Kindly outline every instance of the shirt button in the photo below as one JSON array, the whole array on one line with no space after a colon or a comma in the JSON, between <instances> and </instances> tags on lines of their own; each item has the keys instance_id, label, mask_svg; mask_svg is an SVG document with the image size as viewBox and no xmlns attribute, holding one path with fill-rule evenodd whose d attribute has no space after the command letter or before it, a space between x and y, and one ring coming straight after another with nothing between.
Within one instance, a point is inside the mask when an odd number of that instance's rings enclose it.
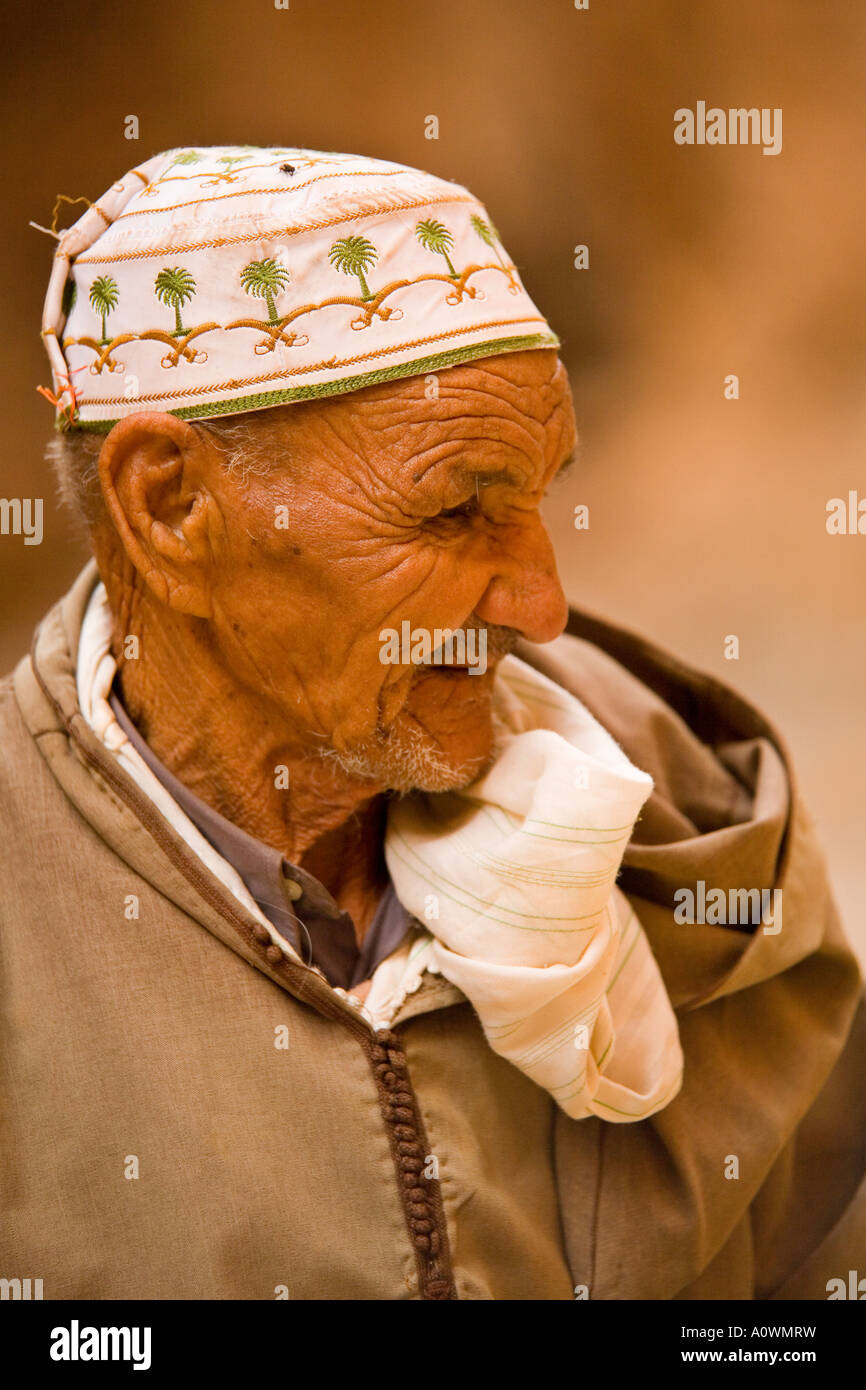
<instances>
[{"instance_id":1,"label":"shirt button","mask_svg":"<svg viewBox=\"0 0 866 1390\"><path fill-rule=\"evenodd\" d=\"M303 895L303 889L299 883L289 877L284 877L284 886L287 894L292 901L298 901Z\"/></svg>"}]
</instances>

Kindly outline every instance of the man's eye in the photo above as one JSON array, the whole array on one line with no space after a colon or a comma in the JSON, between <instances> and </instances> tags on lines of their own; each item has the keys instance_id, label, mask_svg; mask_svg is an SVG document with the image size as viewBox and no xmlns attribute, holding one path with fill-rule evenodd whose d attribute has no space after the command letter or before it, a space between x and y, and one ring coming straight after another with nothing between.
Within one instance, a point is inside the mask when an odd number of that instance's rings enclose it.
<instances>
[{"instance_id":1,"label":"man's eye","mask_svg":"<svg viewBox=\"0 0 866 1390\"><path fill-rule=\"evenodd\" d=\"M455 507L443 509L438 513L436 519L444 518L448 519L453 518L469 518L477 514L478 510L478 501L474 496L465 502Z\"/></svg>"}]
</instances>

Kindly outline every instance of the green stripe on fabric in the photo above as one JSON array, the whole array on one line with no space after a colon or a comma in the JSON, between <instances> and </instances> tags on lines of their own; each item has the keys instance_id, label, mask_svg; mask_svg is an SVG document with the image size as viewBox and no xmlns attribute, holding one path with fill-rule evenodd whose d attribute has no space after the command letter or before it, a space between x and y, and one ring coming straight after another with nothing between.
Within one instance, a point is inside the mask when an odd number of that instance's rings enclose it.
<instances>
[{"instance_id":1,"label":"green stripe on fabric","mask_svg":"<svg viewBox=\"0 0 866 1390\"><path fill-rule=\"evenodd\" d=\"M524 835L528 838L532 838L550 842L580 845L603 845L620 843L625 837L618 835L606 840L587 840L556 836L543 835L523 829L518 832Z\"/></svg>"},{"instance_id":2,"label":"green stripe on fabric","mask_svg":"<svg viewBox=\"0 0 866 1390\"><path fill-rule=\"evenodd\" d=\"M519 815L508 811L504 808L497 805L496 809L509 820L513 829L519 829L522 824L531 823L556 828L602 834L612 834L616 832L631 831L632 823L615 827L605 827L571 826L527 816L522 821ZM464 793L464 799L486 810L489 814L492 808L479 799ZM611 841L602 841L601 843L611 843Z\"/></svg>"},{"instance_id":3,"label":"green stripe on fabric","mask_svg":"<svg viewBox=\"0 0 866 1390\"><path fill-rule=\"evenodd\" d=\"M550 1056L561 1050L569 1034L573 1032L580 1024L570 1019L566 1024L548 1034L532 1047L519 1054L518 1062L528 1068L532 1066L536 1067L547 1061ZM579 1075L586 1071L588 1063L585 1059ZM600 1000L595 1000L593 1007L594 1009Z\"/></svg>"},{"instance_id":4,"label":"green stripe on fabric","mask_svg":"<svg viewBox=\"0 0 866 1390\"><path fill-rule=\"evenodd\" d=\"M607 1046L599 1059L598 1057L596 1064L599 1071L614 1041L614 1037L612 1035Z\"/></svg>"},{"instance_id":5,"label":"green stripe on fabric","mask_svg":"<svg viewBox=\"0 0 866 1390\"><path fill-rule=\"evenodd\" d=\"M411 946L407 960L407 964L412 963L421 954L433 945L433 936L428 936L425 938L421 938Z\"/></svg>"},{"instance_id":6,"label":"green stripe on fabric","mask_svg":"<svg viewBox=\"0 0 866 1390\"><path fill-rule=\"evenodd\" d=\"M534 1017L538 1010L534 1009L531 1013L524 1015L517 1019L504 1024L494 1025L485 1025L486 1034L500 1040ZM562 1026L566 1031L580 1025L585 1018L589 1017L603 998L606 991L602 990L580 1013L575 1015Z\"/></svg>"},{"instance_id":7,"label":"green stripe on fabric","mask_svg":"<svg viewBox=\"0 0 866 1390\"><path fill-rule=\"evenodd\" d=\"M549 1088L550 1094L561 1101L573 1098L574 1095L579 1094L586 1089L588 1083L585 1071L558 1086Z\"/></svg>"},{"instance_id":8,"label":"green stripe on fabric","mask_svg":"<svg viewBox=\"0 0 866 1390\"><path fill-rule=\"evenodd\" d=\"M443 352L338 380L241 396L167 411L178 418L190 420L228 415L306 400L324 398L357 390L387 381L424 374L497 353L544 348L560 348L561 342L554 334L535 334L486 341L453 348ZM114 419L103 421L78 421L70 428L95 433L108 433L118 421Z\"/></svg>"},{"instance_id":9,"label":"green stripe on fabric","mask_svg":"<svg viewBox=\"0 0 866 1390\"><path fill-rule=\"evenodd\" d=\"M602 886L610 879L610 869L606 866L599 869L589 869L555 870L545 866L533 866L503 858L500 854L487 852L474 847L455 831L454 836L455 847L469 861L485 871L494 873L502 879L508 880L509 884L534 888L540 886L560 891L568 891L578 888L590 889ZM586 913L584 918L595 914Z\"/></svg>"},{"instance_id":10,"label":"green stripe on fabric","mask_svg":"<svg viewBox=\"0 0 866 1390\"><path fill-rule=\"evenodd\" d=\"M615 832L631 831L633 822L622 826L614 827L592 827L563 825L559 823L551 822L534 817L527 817L525 822L546 826L552 828L557 828L611 834Z\"/></svg>"},{"instance_id":11,"label":"green stripe on fabric","mask_svg":"<svg viewBox=\"0 0 866 1390\"><path fill-rule=\"evenodd\" d=\"M517 816L507 812L501 807L495 808L512 820L512 832L524 835L528 838L534 838L552 842L591 846L613 844L617 843L624 838L620 833L607 840L585 840L541 835L524 829ZM475 798L467 797L466 799L472 801L484 811L496 825L489 808ZM592 830L592 827L575 827L575 830ZM610 833L607 829L597 833Z\"/></svg>"},{"instance_id":12,"label":"green stripe on fabric","mask_svg":"<svg viewBox=\"0 0 866 1390\"><path fill-rule=\"evenodd\" d=\"M636 1113L618 1108L608 1103L602 1102L594 1098L590 1103L612 1111L615 1113L628 1116L633 1119L639 1120L661 1108L675 1092L683 1079L680 1075L663 1098L644 1111Z\"/></svg>"},{"instance_id":13,"label":"green stripe on fabric","mask_svg":"<svg viewBox=\"0 0 866 1390\"><path fill-rule=\"evenodd\" d=\"M627 928L632 919L634 919L635 927L633 938L626 953L609 984L607 988L608 994L612 990L618 979L638 941L640 934L640 925L632 908L631 916L626 923Z\"/></svg>"},{"instance_id":14,"label":"green stripe on fabric","mask_svg":"<svg viewBox=\"0 0 866 1390\"><path fill-rule=\"evenodd\" d=\"M409 860L395 852L393 841L398 838L408 853L414 855L414 852L398 831L390 830L389 851L412 872L439 892L462 907L471 910L475 910L470 904L442 889L442 880L433 879ZM534 927L521 925L479 910L478 914L518 930L531 931L547 931L563 934L591 931L595 927ZM576 922L584 919L579 917L551 918L544 914L520 914L530 920L536 919L547 923L554 921ZM463 893L474 902L484 904L488 907L493 907L491 903L445 878L444 882ZM600 911L583 917L598 917ZM423 861L416 855L419 863L423 865Z\"/></svg>"}]
</instances>

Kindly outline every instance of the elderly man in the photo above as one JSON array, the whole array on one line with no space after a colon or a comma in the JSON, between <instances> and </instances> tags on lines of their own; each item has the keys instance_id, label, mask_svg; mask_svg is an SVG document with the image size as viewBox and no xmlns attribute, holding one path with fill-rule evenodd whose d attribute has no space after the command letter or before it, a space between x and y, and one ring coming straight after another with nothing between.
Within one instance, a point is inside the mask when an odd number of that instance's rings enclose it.
<instances>
[{"instance_id":1,"label":"elderly man","mask_svg":"<svg viewBox=\"0 0 866 1390\"><path fill-rule=\"evenodd\" d=\"M538 507L575 449L573 410L556 338L528 296L483 207L464 189L401 166L351 156L246 147L171 151L130 172L60 238L43 321L60 428L54 451L63 490L87 522L95 560L45 621L2 696L4 1170L0 1275L40 1278L47 1298L821 1298L854 1259L864 1147L861 989L780 739L746 702L635 637L567 608Z\"/></svg>"}]
</instances>

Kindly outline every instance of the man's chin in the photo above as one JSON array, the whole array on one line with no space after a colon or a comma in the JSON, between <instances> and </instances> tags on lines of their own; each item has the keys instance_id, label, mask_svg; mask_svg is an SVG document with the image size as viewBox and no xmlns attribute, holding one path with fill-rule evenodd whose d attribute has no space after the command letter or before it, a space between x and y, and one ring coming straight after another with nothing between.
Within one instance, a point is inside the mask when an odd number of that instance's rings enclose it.
<instances>
[{"instance_id":1,"label":"man's chin","mask_svg":"<svg viewBox=\"0 0 866 1390\"><path fill-rule=\"evenodd\" d=\"M444 747L416 726L404 725L400 721L381 741L371 742L336 755L336 760L344 771L351 776L374 785L380 790L406 794L414 791L437 792L453 791L467 787L489 767L493 759L492 748L459 754Z\"/></svg>"},{"instance_id":2,"label":"man's chin","mask_svg":"<svg viewBox=\"0 0 866 1390\"><path fill-rule=\"evenodd\" d=\"M402 755L417 761L415 789L430 791L456 790L470 785L488 768L494 757L492 709L493 668L482 674L472 674L467 668L426 668L415 680L406 704L392 731Z\"/></svg>"},{"instance_id":3,"label":"man's chin","mask_svg":"<svg viewBox=\"0 0 866 1390\"><path fill-rule=\"evenodd\" d=\"M443 792L466 788L489 768L495 756L491 706L491 676L470 676L467 671L430 669L415 680L406 703L388 730L340 754L337 760L346 772L378 784L382 789L402 793L414 791Z\"/></svg>"}]
</instances>

